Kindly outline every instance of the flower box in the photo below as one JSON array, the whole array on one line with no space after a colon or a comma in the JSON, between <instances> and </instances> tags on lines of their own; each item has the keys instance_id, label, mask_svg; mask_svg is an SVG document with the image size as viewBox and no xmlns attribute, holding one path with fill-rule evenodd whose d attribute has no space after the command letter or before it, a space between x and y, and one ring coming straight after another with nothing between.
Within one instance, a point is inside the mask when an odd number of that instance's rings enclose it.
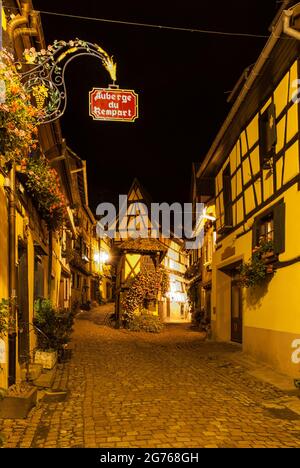
<instances>
[{"instance_id":1,"label":"flower box","mask_svg":"<svg viewBox=\"0 0 300 468\"><path fill-rule=\"evenodd\" d=\"M273 257L275 256L273 251L269 251L262 254L262 259L267 260L271 258L275 258Z\"/></svg>"},{"instance_id":2,"label":"flower box","mask_svg":"<svg viewBox=\"0 0 300 468\"><path fill-rule=\"evenodd\" d=\"M47 369L49 370L53 369L57 362L58 354L57 356L57 351L45 351L37 350L35 354L35 356L34 360L35 364L41 364L43 367L43 369Z\"/></svg>"},{"instance_id":3,"label":"flower box","mask_svg":"<svg viewBox=\"0 0 300 468\"><path fill-rule=\"evenodd\" d=\"M37 388L31 388L27 393L18 395L9 395L4 397L0 402L0 419L25 419L32 408L36 405L37 397Z\"/></svg>"}]
</instances>

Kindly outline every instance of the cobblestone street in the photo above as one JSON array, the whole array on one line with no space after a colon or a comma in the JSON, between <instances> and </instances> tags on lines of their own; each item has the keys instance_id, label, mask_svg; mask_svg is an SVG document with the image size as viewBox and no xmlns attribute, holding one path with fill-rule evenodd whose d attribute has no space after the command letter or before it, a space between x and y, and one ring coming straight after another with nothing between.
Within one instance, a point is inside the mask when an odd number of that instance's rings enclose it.
<instances>
[{"instance_id":1,"label":"cobblestone street","mask_svg":"<svg viewBox=\"0 0 300 468\"><path fill-rule=\"evenodd\" d=\"M251 362L244 358L238 346L204 342L201 334L192 330L186 325L169 325L161 335L154 335L111 329L104 323L108 308L98 312L83 312L76 321L72 344L73 352L70 362L58 365L54 390L68 390L66 401L39 401L38 406L32 410L27 420L0 421L0 430L5 436L5 447L233 447L300 447L300 415L288 408L288 401L298 401L296 394L292 396L250 375L249 370Z\"/></svg>"}]
</instances>

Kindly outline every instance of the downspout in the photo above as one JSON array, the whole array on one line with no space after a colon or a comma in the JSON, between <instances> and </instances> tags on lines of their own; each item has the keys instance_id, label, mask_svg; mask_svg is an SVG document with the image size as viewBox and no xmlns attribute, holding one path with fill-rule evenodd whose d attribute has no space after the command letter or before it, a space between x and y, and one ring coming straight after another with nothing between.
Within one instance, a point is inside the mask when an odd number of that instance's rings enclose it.
<instances>
[{"instance_id":1,"label":"downspout","mask_svg":"<svg viewBox=\"0 0 300 468\"><path fill-rule=\"evenodd\" d=\"M22 28L18 27L13 33L13 38L14 42L19 36L26 36L24 35L31 36L38 36L38 12L34 11L32 11L29 16L30 16L31 21L30 22L30 27L24 27Z\"/></svg>"},{"instance_id":2,"label":"downspout","mask_svg":"<svg viewBox=\"0 0 300 468\"><path fill-rule=\"evenodd\" d=\"M294 38L300 39L300 33L297 31L290 28L290 19L293 14L300 9L300 2L295 6L288 10L284 10L277 23L274 27L272 33L259 58L252 70L240 94L234 104L210 149L199 169L197 175L198 178L202 176L209 164L212 158L216 152L225 134L235 117L238 111L263 68L269 58L274 47L280 38L282 33L285 32L290 36L292 32Z\"/></svg>"},{"instance_id":3,"label":"downspout","mask_svg":"<svg viewBox=\"0 0 300 468\"><path fill-rule=\"evenodd\" d=\"M13 163L9 176L10 183L8 199L8 214L9 248L9 297L10 301L9 320L9 331L8 335L9 343L9 355L8 384L9 386L15 384L16 380L16 366L17 362L16 353L16 332L17 326L16 322L17 318L16 297L16 229L16 211L15 188L15 163Z\"/></svg>"},{"instance_id":4,"label":"downspout","mask_svg":"<svg viewBox=\"0 0 300 468\"><path fill-rule=\"evenodd\" d=\"M297 40L300 40L300 31L296 30L291 27L291 19L294 15L296 13L300 13L300 6L299 4L294 8L292 8L288 10L284 10L284 14L283 25L284 23L283 29L284 33L289 36Z\"/></svg>"},{"instance_id":5,"label":"downspout","mask_svg":"<svg viewBox=\"0 0 300 468\"><path fill-rule=\"evenodd\" d=\"M49 229L48 234L48 281L48 299L52 300L51 299L52 289L52 276L53 256L53 233L49 226L48 228Z\"/></svg>"},{"instance_id":6,"label":"downspout","mask_svg":"<svg viewBox=\"0 0 300 468\"><path fill-rule=\"evenodd\" d=\"M18 15L8 23L7 27L7 31L9 36L12 41L13 39L15 29L19 27L28 23L28 19L30 10L30 4L27 2L23 4L22 11L22 15Z\"/></svg>"}]
</instances>

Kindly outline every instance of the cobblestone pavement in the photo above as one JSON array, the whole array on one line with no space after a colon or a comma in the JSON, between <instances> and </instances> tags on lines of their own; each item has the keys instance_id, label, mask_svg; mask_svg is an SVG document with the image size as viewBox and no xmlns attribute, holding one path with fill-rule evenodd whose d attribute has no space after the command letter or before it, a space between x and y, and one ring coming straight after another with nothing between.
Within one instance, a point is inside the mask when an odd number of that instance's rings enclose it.
<instances>
[{"instance_id":1,"label":"cobblestone pavement","mask_svg":"<svg viewBox=\"0 0 300 468\"><path fill-rule=\"evenodd\" d=\"M300 447L300 416L286 407L285 402L290 397L278 389L251 376L247 371L247 361L239 360L241 353L238 346L203 341L203 336L184 325L169 325L161 335L153 335L112 329L105 325L106 309L90 313L81 313L76 323L73 338L73 355L69 362L58 366L54 390L67 390L67 398L63 401L56 400L49 402L40 400L37 407L32 410L27 420L5 420L0 423L0 430L6 438L5 447L151 447L156 448L209 447Z\"/></svg>"}]
</instances>

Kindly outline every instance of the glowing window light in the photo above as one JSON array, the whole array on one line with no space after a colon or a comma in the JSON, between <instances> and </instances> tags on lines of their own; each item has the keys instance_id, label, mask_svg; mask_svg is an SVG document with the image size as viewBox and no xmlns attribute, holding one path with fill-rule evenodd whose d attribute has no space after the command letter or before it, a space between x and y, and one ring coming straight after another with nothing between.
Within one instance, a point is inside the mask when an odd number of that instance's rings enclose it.
<instances>
[{"instance_id":1,"label":"glowing window light","mask_svg":"<svg viewBox=\"0 0 300 468\"><path fill-rule=\"evenodd\" d=\"M109 254L107 252L101 251L103 252L98 252L94 254L94 260L95 262L100 264L104 264L108 262L110 257L109 258Z\"/></svg>"}]
</instances>

